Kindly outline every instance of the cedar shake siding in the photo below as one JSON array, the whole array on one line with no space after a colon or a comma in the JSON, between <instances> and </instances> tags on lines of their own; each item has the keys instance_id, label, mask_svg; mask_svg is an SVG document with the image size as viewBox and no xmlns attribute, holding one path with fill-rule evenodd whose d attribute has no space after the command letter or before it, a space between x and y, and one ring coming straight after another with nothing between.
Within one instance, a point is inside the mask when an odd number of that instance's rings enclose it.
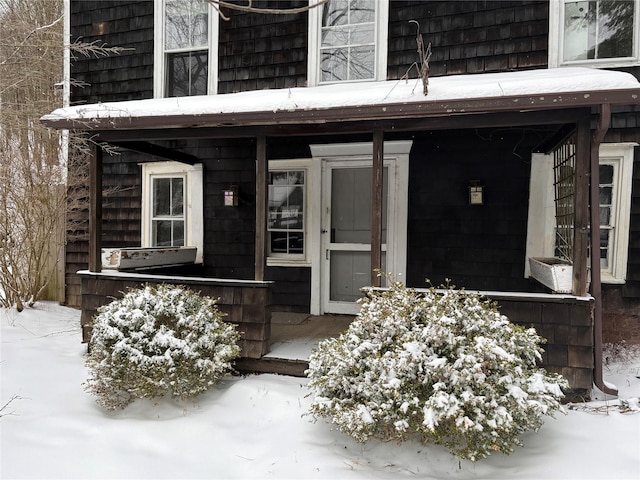
<instances>
[{"instance_id":1,"label":"cedar shake siding","mask_svg":"<svg viewBox=\"0 0 640 480\"><path fill-rule=\"evenodd\" d=\"M526 128L435 131L416 135L410 159L409 188L407 283L414 287L426 287L427 279L435 286L443 285L449 278L454 285L470 289L508 291L531 291L538 287L524 277L531 152L546 134L544 129ZM469 186L474 179L484 186L484 205L469 206Z\"/></svg>"},{"instance_id":2,"label":"cedar shake siding","mask_svg":"<svg viewBox=\"0 0 640 480\"><path fill-rule=\"evenodd\" d=\"M138 1L83 0L71 2L71 42L79 38L84 42L113 47L122 47L126 50L117 55L86 57L77 53L72 61L71 74L72 79L89 85L72 87L71 104L143 99L153 98L154 17L152 0Z\"/></svg>"},{"instance_id":3,"label":"cedar shake siding","mask_svg":"<svg viewBox=\"0 0 640 480\"><path fill-rule=\"evenodd\" d=\"M235 11L231 12L225 11L230 20L220 20L219 49L219 78L218 93L232 93L241 91L284 88L305 86L307 82L308 18L306 13L291 15L275 15L253 14ZM253 6L260 8L298 8L308 5L307 0L285 1L253 1Z\"/></svg>"},{"instance_id":4,"label":"cedar shake siding","mask_svg":"<svg viewBox=\"0 0 640 480\"><path fill-rule=\"evenodd\" d=\"M432 56L430 62L430 76L482 73L547 67L548 25L548 1L443 1L437 2L391 1L389 14L388 79L402 78L418 58L416 51L416 25L409 20L418 21L425 44L432 43ZM416 78L415 66L409 74L409 78Z\"/></svg>"}]
</instances>

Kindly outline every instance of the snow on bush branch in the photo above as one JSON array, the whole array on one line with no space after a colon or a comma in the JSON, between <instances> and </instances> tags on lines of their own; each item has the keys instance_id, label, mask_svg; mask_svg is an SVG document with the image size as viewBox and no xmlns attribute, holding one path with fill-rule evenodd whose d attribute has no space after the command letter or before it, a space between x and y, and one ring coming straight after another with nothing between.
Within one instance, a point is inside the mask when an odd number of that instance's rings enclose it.
<instances>
[{"instance_id":1,"label":"snow on bush branch","mask_svg":"<svg viewBox=\"0 0 640 480\"><path fill-rule=\"evenodd\" d=\"M568 384L561 376L547 373L535 365L541 357L540 338L533 329L526 329L512 324L499 313L495 304L453 288L418 292L394 282L388 291L370 291L358 316L346 331L338 337L321 342L310 358L308 374L315 397L310 410L313 415L327 417L342 431L363 442L369 439L402 440L417 434L424 441L443 445L460 457L475 461L495 451L510 453L516 445L522 445L519 436L525 431L538 429L543 424L542 417L563 409L559 403Z\"/></svg>"},{"instance_id":2,"label":"snow on bush branch","mask_svg":"<svg viewBox=\"0 0 640 480\"><path fill-rule=\"evenodd\" d=\"M122 298L100 308L94 322L87 365L90 371L90 377L85 386L86 390L97 397L97 403L109 410L123 408L136 398L155 398L168 394L181 399L192 397L207 390L231 369L231 361L239 355L238 334L234 325L225 323L215 301L183 287L170 285L147 285L139 289L130 290Z\"/></svg>"}]
</instances>

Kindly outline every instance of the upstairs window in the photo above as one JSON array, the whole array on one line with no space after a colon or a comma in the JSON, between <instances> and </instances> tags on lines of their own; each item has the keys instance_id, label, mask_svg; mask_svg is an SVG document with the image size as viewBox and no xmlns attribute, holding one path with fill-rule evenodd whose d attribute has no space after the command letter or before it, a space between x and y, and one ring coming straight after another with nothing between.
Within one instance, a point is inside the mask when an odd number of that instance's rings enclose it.
<instances>
[{"instance_id":1,"label":"upstairs window","mask_svg":"<svg viewBox=\"0 0 640 480\"><path fill-rule=\"evenodd\" d=\"M388 2L384 0L330 0L325 4L309 12L309 85L329 83L374 80L386 80L386 65L388 26Z\"/></svg>"},{"instance_id":2,"label":"upstairs window","mask_svg":"<svg viewBox=\"0 0 640 480\"><path fill-rule=\"evenodd\" d=\"M639 64L639 29L638 20L640 12L640 2L627 0L592 0L582 1L552 0L550 7L550 54L549 63L551 67L566 65L582 65L612 67Z\"/></svg>"},{"instance_id":3,"label":"upstairs window","mask_svg":"<svg viewBox=\"0 0 640 480\"><path fill-rule=\"evenodd\" d=\"M217 69L217 25L218 17L206 0L156 0L155 84L155 97L175 97L201 95L215 92L215 84Z\"/></svg>"}]
</instances>

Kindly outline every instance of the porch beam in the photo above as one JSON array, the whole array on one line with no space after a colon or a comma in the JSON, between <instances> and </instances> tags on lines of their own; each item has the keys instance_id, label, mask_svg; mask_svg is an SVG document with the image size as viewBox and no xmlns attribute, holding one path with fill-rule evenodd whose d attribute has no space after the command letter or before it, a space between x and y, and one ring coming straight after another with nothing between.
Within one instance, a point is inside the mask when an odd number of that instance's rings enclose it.
<instances>
[{"instance_id":1,"label":"porch beam","mask_svg":"<svg viewBox=\"0 0 640 480\"><path fill-rule=\"evenodd\" d=\"M384 171L383 162L384 155L383 134L383 130L375 130L373 134L373 153L372 186L371 221L371 286L376 287L381 287L381 279L376 271L381 269L382 261L382 232L383 180Z\"/></svg>"},{"instance_id":2,"label":"porch beam","mask_svg":"<svg viewBox=\"0 0 640 480\"><path fill-rule=\"evenodd\" d=\"M577 122L575 171L574 224L573 253L573 275L572 294L584 297L587 293L587 279L588 275L587 266L589 235L589 179L591 146L590 129L590 117L584 117Z\"/></svg>"},{"instance_id":3,"label":"porch beam","mask_svg":"<svg viewBox=\"0 0 640 480\"><path fill-rule=\"evenodd\" d=\"M255 243L255 281L264 281L266 266L266 231L267 227L266 223L267 213L267 174L268 170L266 150L266 138L263 134L257 137L256 146L256 220Z\"/></svg>"},{"instance_id":4,"label":"porch beam","mask_svg":"<svg viewBox=\"0 0 640 480\"><path fill-rule=\"evenodd\" d=\"M338 130L342 134L366 134L378 129L389 132L404 132L424 130L439 130L457 128L491 128L536 125L559 125L569 123L574 124L586 109L574 109L568 108L564 110L496 113L481 115L477 114L407 119L399 118L390 120L329 122L321 124L284 124L257 126L229 126L211 127L139 129L103 130L96 132L100 140L112 142L151 141L186 139L242 138L254 138L259 135L276 136L335 135Z\"/></svg>"},{"instance_id":5,"label":"porch beam","mask_svg":"<svg viewBox=\"0 0 640 480\"><path fill-rule=\"evenodd\" d=\"M190 165L194 165L201 162L201 160L194 156L177 150L164 147L159 145L144 141L113 141L112 144L121 148L155 156L157 157Z\"/></svg>"},{"instance_id":6,"label":"porch beam","mask_svg":"<svg viewBox=\"0 0 640 480\"><path fill-rule=\"evenodd\" d=\"M102 194L103 152L101 147L98 143L94 143L91 152L89 160L89 194L90 198L89 213L89 252L88 267L90 272L99 273L102 265L101 252L102 222Z\"/></svg>"}]
</instances>

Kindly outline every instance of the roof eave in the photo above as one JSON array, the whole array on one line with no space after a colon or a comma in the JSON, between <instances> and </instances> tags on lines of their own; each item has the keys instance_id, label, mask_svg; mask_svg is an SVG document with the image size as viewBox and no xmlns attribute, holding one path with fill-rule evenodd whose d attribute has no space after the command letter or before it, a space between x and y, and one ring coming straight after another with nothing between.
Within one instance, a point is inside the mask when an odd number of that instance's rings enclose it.
<instances>
[{"instance_id":1,"label":"roof eave","mask_svg":"<svg viewBox=\"0 0 640 480\"><path fill-rule=\"evenodd\" d=\"M124 117L120 116L114 117L75 118L44 116L41 120L42 124L53 129L96 130L134 130L183 128L257 126L265 126L299 124L320 124L438 117L456 115L471 115L506 112L523 112L592 107L600 104L621 105L634 105L640 103L640 89L625 89L565 92L545 94L490 97L448 100L444 101L426 99L422 102L384 103L369 105L287 110L199 114L184 115L180 114Z\"/></svg>"}]
</instances>

